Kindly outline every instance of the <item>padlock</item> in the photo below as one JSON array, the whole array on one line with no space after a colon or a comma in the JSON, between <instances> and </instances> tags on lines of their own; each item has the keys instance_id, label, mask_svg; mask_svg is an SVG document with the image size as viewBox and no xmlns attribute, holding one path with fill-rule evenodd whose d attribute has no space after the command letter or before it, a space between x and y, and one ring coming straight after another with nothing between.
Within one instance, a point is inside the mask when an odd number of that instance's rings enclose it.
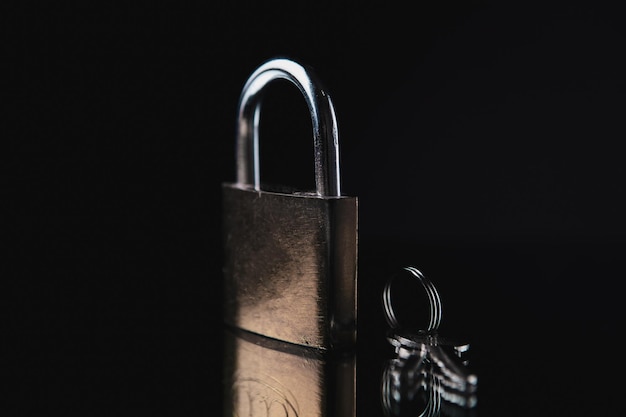
<instances>
[{"instance_id":1,"label":"padlock","mask_svg":"<svg viewBox=\"0 0 626 417\"><path fill-rule=\"evenodd\" d=\"M340 184L338 129L332 101L311 69L290 59L276 58L263 63L250 75L240 95L236 141L237 182L223 184L224 284L225 359L224 364L225 416L254 417L276 416L351 417L355 415L356 371L355 357L357 308L357 197L342 196ZM286 192L262 188L259 173L259 122L261 98L268 85L279 79L290 81L304 96L312 120L316 192Z\"/></svg>"}]
</instances>

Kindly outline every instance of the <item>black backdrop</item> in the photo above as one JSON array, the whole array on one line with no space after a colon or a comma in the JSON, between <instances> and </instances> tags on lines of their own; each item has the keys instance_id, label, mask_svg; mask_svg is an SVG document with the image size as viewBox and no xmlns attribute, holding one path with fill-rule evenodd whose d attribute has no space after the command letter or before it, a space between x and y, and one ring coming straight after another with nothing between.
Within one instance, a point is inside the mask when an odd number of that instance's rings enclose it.
<instances>
[{"instance_id":1,"label":"black backdrop","mask_svg":"<svg viewBox=\"0 0 626 417\"><path fill-rule=\"evenodd\" d=\"M8 79L3 97L10 100L3 134L17 149L5 154L2 205L9 209L4 228L5 338L14 348L2 368L19 395L10 395L11 415L217 415L220 407L221 331L220 183L234 179L234 132L236 103L245 79L261 62L277 55L287 56L313 67L334 100L338 118L344 191L360 200L360 330L374 351L384 331L379 308L379 291L386 276L409 263L423 269L443 293L446 331L466 335L473 343L480 388L480 415L596 413L619 410L620 384L610 383L623 367L617 337L624 327L621 287L626 228L624 190L624 23L614 7L596 2L507 2L445 2L375 5L369 3L268 5L153 2L101 6L78 4L20 4L5 15ZM261 121L263 179L309 188L313 180L310 128L304 103L293 88L277 85L268 95ZM364 392L375 392L376 376L360 375Z\"/></svg>"}]
</instances>

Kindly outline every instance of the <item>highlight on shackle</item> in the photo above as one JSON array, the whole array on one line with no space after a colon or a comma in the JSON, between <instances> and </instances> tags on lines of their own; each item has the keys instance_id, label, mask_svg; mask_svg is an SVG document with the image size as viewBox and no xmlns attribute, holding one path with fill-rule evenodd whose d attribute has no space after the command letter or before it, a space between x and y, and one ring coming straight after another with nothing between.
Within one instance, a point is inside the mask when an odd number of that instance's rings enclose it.
<instances>
[{"instance_id":1,"label":"highlight on shackle","mask_svg":"<svg viewBox=\"0 0 626 417\"><path fill-rule=\"evenodd\" d=\"M304 97L311 116L315 154L315 174L316 192L318 196L336 197L341 196L339 157L338 130L334 107L330 96L323 90L320 82L311 69L289 59L283 58L276 58L268 61L257 68L249 77L242 90L239 101L237 131L236 135L237 149L237 184L251 186L260 192L259 126L261 99L266 88L272 81L280 79L288 80L297 87Z\"/></svg>"}]
</instances>

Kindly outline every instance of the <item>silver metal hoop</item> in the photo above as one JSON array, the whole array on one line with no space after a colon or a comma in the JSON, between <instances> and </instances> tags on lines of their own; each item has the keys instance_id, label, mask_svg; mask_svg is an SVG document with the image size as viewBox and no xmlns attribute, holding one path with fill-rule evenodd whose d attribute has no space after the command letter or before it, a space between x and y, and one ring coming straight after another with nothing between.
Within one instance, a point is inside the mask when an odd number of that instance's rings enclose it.
<instances>
[{"instance_id":1,"label":"silver metal hoop","mask_svg":"<svg viewBox=\"0 0 626 417\"><path fill-rule=\"evenodd\" d=\"M315 154L315 170L316 192L319 196L341 196L339 165L338 131L334 108L330 96L321 88L321 84L311 70L292 60L283 58L277 58L268 61L257 68L250 76L244 86L239 101L237 133L237 184L244 186L253 186L255 190L260 191L259 146L259 118L262 94L266 86L272 81L282 78L291 82L302 92L309 109L312 123Z\"/></svg>"},{"instance_id":2,"label":"silver metal hoop","mask_svg":"<svg viewBox=\"0 0 626 417\"><path fill-rule=\"evenodd\" d=\"M439 328L442 316L442 306L440 297L438 291L431 281L422 274L419 270L414 267L406 267L402 270L407 272L411 276L418 279L425 289L429 300L429 323L426 332L435 332ZM392 276L387 282L383 291L383 306L386 320L391 328L396 329L401 327L393 308L391 290L392 284L396 276Z\"/></svg>"}]
</instances>

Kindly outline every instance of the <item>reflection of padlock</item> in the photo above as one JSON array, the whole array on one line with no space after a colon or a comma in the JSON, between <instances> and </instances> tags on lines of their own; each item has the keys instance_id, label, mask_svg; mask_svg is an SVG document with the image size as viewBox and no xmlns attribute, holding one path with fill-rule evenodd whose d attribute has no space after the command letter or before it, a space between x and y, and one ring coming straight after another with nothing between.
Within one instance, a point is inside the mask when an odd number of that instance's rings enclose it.
<instances>
[{"instance_id":1,"label":"reflection of padlock","mask_svg":"<svg viewBox=\"0 0 626 417\"><path fill-rule=\"evenodd\" d=\"M355 366L354 349L356 336L357 198L341 196L340 188L337 126L332 102L309 69L289 59L273 59L258 67L249 78L240 97L237 142L237 183L223 185L224 263L225 375L225 415L245 417L286 416L353 416L355 412ZM316 193L261 191L258 162L258 129L261 92L275 79L285 79L296 85L305 98L312 118L315 154Z\"/></svg>"}]
</instances>

